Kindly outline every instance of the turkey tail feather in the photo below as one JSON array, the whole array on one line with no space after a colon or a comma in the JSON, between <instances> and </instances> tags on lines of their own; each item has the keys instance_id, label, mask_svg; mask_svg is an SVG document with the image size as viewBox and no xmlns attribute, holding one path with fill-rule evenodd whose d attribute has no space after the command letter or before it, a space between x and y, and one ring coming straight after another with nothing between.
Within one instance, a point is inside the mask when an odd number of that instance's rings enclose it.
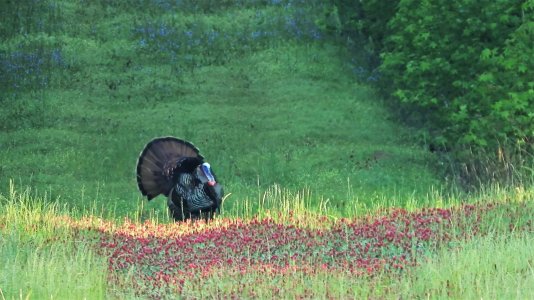
<instances>
[{"instance_id":1,"label":"turkey tail feather","mask_svg":"<svg viewBox=\"0 0 534 300\"><path fill-rule=\"evenodd\" d=\"M173 187L172 172L178 161L186 157L195 157L203 160L203 156L199 154L199 150L192 143L172 137L162 137L154 139L147 144L139 156L136 170L138 187L142 194L150 200L161 194L168 195Z\"/></svg>"}]
</instances>

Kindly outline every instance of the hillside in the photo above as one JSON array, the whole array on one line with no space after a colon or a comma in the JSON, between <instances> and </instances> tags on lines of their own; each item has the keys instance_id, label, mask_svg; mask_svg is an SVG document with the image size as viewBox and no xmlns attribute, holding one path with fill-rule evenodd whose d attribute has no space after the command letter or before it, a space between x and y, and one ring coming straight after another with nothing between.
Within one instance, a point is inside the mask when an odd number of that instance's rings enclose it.
<instances>
[{"instance_id":1,"label":"hillside","mask_svg":"<svg viewBox=\"0 0 534 300\"><path fill-rule=\"evenodd\" d=\"M310 191L311 207L327 202L341 214L350 213L354 207L370 205L376 201L399 204L428 201L427 194L442 187L435 158L422 146L418 146L413 132L397 123L370 88L357 83L358 53L349 53L335 35L323 27L323 5L318 2L278 1L243 4L229 2L214 10L195 2L135 1L128 4L118 1L84 2L58 1L52 6L39 7L25 19L28 24L41 21L49 25L40 29L26 26L22 34L11 34L2 48L3 66L14 65L8 77L13 86L4 86L0 140L0 189L7 192L9 179L19 186L29 186L39 193L77 207L96 206L119 215L133 213L143 201L136 187L134 169L137 157L144 145L154 137L170 135L187 139L197 145L210 162L230 195L224 205L230 215L239 203L257 203L265 191L274 186L293 192ZM165 212L165 201L154 201L147 208ZM34 71L34 75L24 74L23 69ZM23 12L24 1L18 4Z\"/></svg>"}]
</instances>

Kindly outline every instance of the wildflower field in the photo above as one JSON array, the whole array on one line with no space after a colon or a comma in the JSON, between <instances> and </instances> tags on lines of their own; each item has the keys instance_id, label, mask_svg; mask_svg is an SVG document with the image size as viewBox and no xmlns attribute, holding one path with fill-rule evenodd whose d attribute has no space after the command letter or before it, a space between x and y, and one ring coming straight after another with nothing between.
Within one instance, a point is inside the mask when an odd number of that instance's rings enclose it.
<instances>
[{"instance_id":1,"label":"wildflower field","mask_svg":"<svg viewBox=\"0 0 534 300\"><path fill-rule=\"evenodd\" d=\"M57 203L49 203L31 197L28 191L20 193L12 189L10 194L1 198L2 215L0 219L2 262L4 271L0 277L3 298L138 298L142 299L207 298L270 298L328 299L421 297L428 298L507 298L528 299L534 296L530 287L534 282L533 255L531 248L534 237L532 191L518 191L499 194L504 198L472 204L462 204L444 208L420 208L416 209L388 208L349 218L335 218L311 212L295 206L290 209L266 210L260 215L247 218L219 218L211 222L177 223L125 219L111 220L91 215L72 217Z\"/></svg>"}]
</instances>

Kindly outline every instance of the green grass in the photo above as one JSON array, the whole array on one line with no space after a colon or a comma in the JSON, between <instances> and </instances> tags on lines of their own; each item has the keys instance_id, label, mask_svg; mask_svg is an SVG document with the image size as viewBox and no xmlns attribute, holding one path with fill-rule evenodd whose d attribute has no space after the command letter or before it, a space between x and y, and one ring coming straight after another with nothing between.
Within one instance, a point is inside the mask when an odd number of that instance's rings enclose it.
<instances>
[{"instance_id":1,"label":"green grass","mask_svg":"<svg viewBox=\"0 0 534 300\"><path fill-rule=\"evenodd\" d=\"M97 14L103 8L98 4L89 4L85 11L80 5L61 1L66 26L63 32L50 36L36 35L26 40L47 44L61 44L69 69L53 74L57 83L41 93L41 101L34 101L35 94L26 93L18 103L25 103L22 108L8 105L0 109L9 119L3 123L8 129L0 133L0 159L3 163L0 169L0 190L6 190L11 178L20 186L30 186L41 195L48 191L50 197L80 208L89 207L95 201L118 215L131 214L142 199L137 189L134 172L137 156L145 144L154 137L172 135L189 140L200 148L230 195L225 206L229 211L244 201L254 202L256 195L276 185L294 192L309 190L315 206L326 200L338 208L338 214L346 214L354 204L369 205L382 198L401 205L425 197L434 190L442 190L446 183L442 180L437 159L422 146L417 145L414 132L393 120L382 101L370 88L356 83L348 64L346 51L333 41L303 42L292 40L273 41L271 45L237 54L229 53L227 63L202 66L178 75L156 54L138 52L138 41L130 35L138 16L133 12L111 7L108 13ZM215 14L193 14L184 17L212 24L220 22L222 27L253 14L247 8L240 14L232 9ZM165 201L158 199L147 207L165 213ZM169 13L153 19L179 18ZM24 109L28 113L23 119L14 113ZM15 45L21 40L15 36L8 44ZM280 12L266 9L265 13L275 15Z\"/></svg>"},{"instance_id":2,"label":"green grass","mask_svg":"<svg viewBox=\"0 0 534 300\"><path fill-rule=\"evenodd\" d=\"M467 242L462 243L453 249L443 249L434 256L396 283L392 289L404 298L437 298L468 299L534 299L534 292L531 288L534 284L534 255L532 248L534 237L531 232L504 236L490 234Z\"/></svg>"},{"instance_id":3,"label":"green grass","mask_svg":"<svg viewBox=\"0 0 534 300\"><path fill-rule=\"evenodd\" d=\"M95 254L94 245L75 234L75 229L66 224L58 223L58 218L67 212L64 206L44 198L31 197L29 191L18 193L12 186L9 195L0 195L0 299L102 299L107 292L106 273L106 258Z\"/></svg>"},{"instance_id":4,"label":"green grass","mask_svg":"<svg viewBox=\"0 0 534 300\"><path fill-rule=\"evenodd\" d=\"M93 250L86 245L76 245L76 241L46 245L26 245L17 240L8 237L4 244L0 247L2 268L1 288L3 299L103 299L106 293L106 279L105 258L95 256Z\"/></svg>"},{"instance_id":5,"label":"green grass","mask_svg":"<svg viewBox=\"0 0 534 300\"><path fill-rule=\"evenodd\" d=\"M523 225L529 223L529 212L524 210L532 207L533 189L523 189L507 190L501 189L492 194L488 192L470 200L477 203L482 199L510 203L513 209L515 203L523 210L510 214L513 210L496 211L479 227L483 235L467 240L453 240L449 247L429 249L419 266L392 273L386 272L370 276L356 276L340 273L319 272L315 274L305 274L293 271L282 274L275 273L268 275L262 272L249 272L242 274L234 270L221 269L207 277L186 283L184 297L213 297L219 295L237 295L262 298L267 298L282 294L288 298L302 297L325 298L372 298L395 299L402 298L461 299L529 299L534 296L530 288L534 283L534 258L531 248L534 238L530 231L508 231L509 220L520 220ZM65 298L86 299L103 299L110 298L133 299L138 298L136 288L129 284L129 272L124 273L124 282L108 281L107 257L96 253L97 242L92 233L63 218L73 214L73 210L57 202L33 196L30 190L19 191L12 184L9 194L0 194L0 299L61 299ZM295 195L288 191L274 189L257 201L265 207L263 212L283 221L290 209L300 226L316 227L319 219L310 215L310 211L306 206L306 194ZM387 203L377 203L375 210L366 213L376 215L376 209L387 207ZM163 289L159 297L173 297ZM98 216L99 208L93 207L92 212ZM321 211L328 214L328 208ZM78 214L76 219L85 214Z\"/></svg>"}]
</instances>

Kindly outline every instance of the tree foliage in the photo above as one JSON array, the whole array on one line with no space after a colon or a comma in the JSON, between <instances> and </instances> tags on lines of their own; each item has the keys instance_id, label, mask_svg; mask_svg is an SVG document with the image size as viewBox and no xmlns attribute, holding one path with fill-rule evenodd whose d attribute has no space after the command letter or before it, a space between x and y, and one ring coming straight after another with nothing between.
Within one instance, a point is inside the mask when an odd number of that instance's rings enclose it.
<instances>
[{"instance_id":1,"label":"tree foliage","mask_svg":"<svg viewBox=\"0 0 534 300\"><path fill-rule=\"evenodd\" d=\"M534 0L486 0L424 1L404 0L388 2L369 0L365 1L337 1L339 5L352 8L350 16L344 18L344 26L358 29L359 33L368 36L376 55L380 57L379 69L381 77L378 87L381 92L385 93L407 122L419 125L437 148L449 150L462 160L476 160L474 153L484 152L492 155L505 152L521 152L532 161L534 142L534 34ZM355 15L361 18L357 23L351 21ZM467 148L470 154L462 158Z\"/></svg>"}]
</instances>

